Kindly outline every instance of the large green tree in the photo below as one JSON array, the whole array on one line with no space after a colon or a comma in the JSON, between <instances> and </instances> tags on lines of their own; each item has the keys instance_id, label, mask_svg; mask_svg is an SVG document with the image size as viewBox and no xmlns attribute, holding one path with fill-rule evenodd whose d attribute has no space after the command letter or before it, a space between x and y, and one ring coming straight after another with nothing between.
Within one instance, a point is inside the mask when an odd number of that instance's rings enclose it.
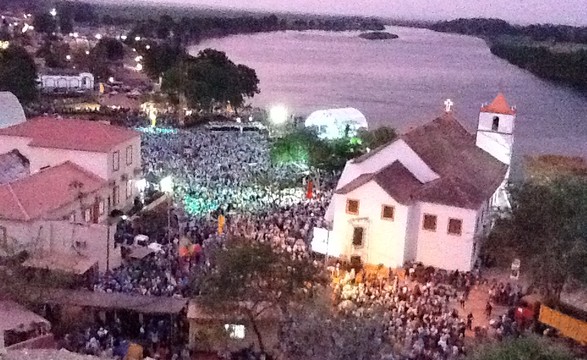
<instances>
[{"instance_id":1,"label":"large green tree","mask_svg":"<svg viewBox=\"0 0 587 360\"><path fill-rule=\"evenodd\" d=\"M209 309L221 312L237 312L251 323L262 351L266 351L262 335L258 326L258 320L268 312L279 312L286 319L292 305L303 302L313 295L320 286L328 283L322 267L317 266L309 257L299 257L265 243L251 242L240 239L231 239L224 248L220 248L213 252L210 260L215 268L204 276L194 281L194 293L200 296L200 301Z\"/></svg>"},{"instance_id":2,"label":"large green tree","mask_svg":"<svg viewBox=\"0 0 587 360\"><path fill-rule=\"evenodd\" d=\"M383 126L372 130L360 130L357 135L361 141L364 148L374 149L378 147L386 144L393 140L397 137L397 133L395 129L387 126Z\"/></svg>"},{"instance_id":3,"label":"large green tree","mask_svg":"<svg viewBox=\"0 0 587 360\"><path fill-rule=\"evenodd\" d=\"M178 64L185 55L184 49L180 46L175 44L171 44L167 42L160 43L162 44L152 43L148 44L149 49L142 50L144 71L153 79L157 79ZM176 86L179 86L179 80L174 79L172 80L166 79ZM177 70L180 71L179 67Z\"/></svg>"},{"instance_id":4,"label":"large green tree","mask_svg":"<svg viewBox=\"0 0 587 360\"><path fill-rule=\"evenodd\" d=\"M28 104L36 99L38 94L37 83L37 70L33 59L24 48L12 45L7 48L0 51L0 91L10 91L24 104Z\"/></svg>"},{"instance_id":5,"label":"large green tree","mask_svg":"<svg viewBox=\"0 0 587 360\"><path fill-rule=\"evenodd\" d=\"M526 271L538 286L544 287L552 301L558 301L564 286L571 279L577 279L587 283L587 179L580 177L562 177L546 183L528 181L511 189L511 211L498 218L486 244L488 252L503 258L520 258L522 262L522 271Z\"/></svg>"},{"instance_id":6,"label":"large green tree","mask_svg":"<svg viewBox=\"0 0 587 360\"><path fill-rule=\"evenodd\" d=\"M225 105L230 104L236 110L244 104L245 99L251 97L260 92L258 85L259 81L254 70L242 65L237 65L228 58L224 52L211 49L205 49L199 53L197 57L190 57L186 58L164 74L163 83L163 90L171 94L184 95L190 106L209 111L217 104Z\"/></svg>"}]
</instances>

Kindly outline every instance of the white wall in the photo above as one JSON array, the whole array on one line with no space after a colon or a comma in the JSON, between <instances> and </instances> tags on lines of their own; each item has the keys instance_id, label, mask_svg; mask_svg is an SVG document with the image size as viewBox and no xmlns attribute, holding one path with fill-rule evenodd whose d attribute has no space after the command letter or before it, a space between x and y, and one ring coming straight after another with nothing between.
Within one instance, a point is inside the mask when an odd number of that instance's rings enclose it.
<instances>
[{"instance_id":1,"label":"white wall","mask_svg":"<svg viewBox=\"0 0 587 360\"><path fill-rule=\"evenodd\" d=\"M114 181L114 185L119 187L120 195L120 201L119 205L113 207L121 209L130 206L133 202L134 198L138 193L136 187L136 182L140 177L140 175L135 175L135 170L141 170L141 143L140 136L137 137L120 144L111 150L108 154L104 154L106 157L107 179ZM118 170L114 170L113 164L113 155L117 150L119 154L119 165ZM132 158L132 162L127 165L127 147L132 145ZM129 190L131 190L130 194L127 198L126 187L129 180L131 183ZM126 175L127 180L123 180Z\"/></svg>"},{"instance_id":2,"label":"white wall","mask_svg":"<svg viewBox=\"0 0 587 360\"><path fill-rule=\"evenodd\" d=\"M31 140L27 138L0 135L0 153L11 151L13 149L18 149L30 162L31 173L37 172L42 168L46 166L54 166L69 160L105 179L108 179L107 156L105 153L47 148L33 147L28 146Z\"/></svg>"},{"instance_id":3,"label":"white wall","mask_svg":"<svg viewBox=\"0 0 587 360\"><path fill-rule=\"evenodd\" d=\"M406 231L408 220L408 207L398 203L374 182L369 183L345 195L335 195L333 199L335 210L333 233L333 239L337 244L345 258L349 259L353 255L361 256L363 262L369 264L383 264L389 267L395 267L402 266L404 262ZM353 229L353 220L359 221L365 228L364 243L361 248L356 248L352 245ZM346 199L360 200L359 215L346 214ZM393 221L382 219L382 205L389 205L395 208Z\"/></svg>"},{"instance_id":4,"label":"white wall","mask_svg":"<svg viewBox=\"0 0 587 360\"><path fill-rule=\"evenodd\" d=\"M475 226L478 213L476 210L465 209L435 204L419 202L416 206L417 211L414 212L414 218L418 220L418 227L413 226L417 233L417 253L416 260L428 266L432 266L449 270L462 270L466 271L471 270L474 263L473 255L475 236ZM448 226L449 218L459 219L462 220L462 232L460 236L456 235L448 234ZM436 231L423 230L423 219L425 214L436 215L437 219Z\"/></svg>"},{"instance_id":5,"label":"white wall","mask_svg":"<svg viewBox=\"0 0 587 360\"><path fill-rule=\"evenodd\" d=\"M508 115L488 113L481 112L479 118L476 145L490 154L502 162L509 165L511 160L514 138L513 133L515 126L515 115ZM497 131L493 131L492 127L493 123L493 118L497 116L499 119L499 125Z\"/></svg>"},{"instance_id":6,"label":"white wall","mask_svg":"<svg viewBox=\"0 0 587 360\"><path fill-rule=\"evenodd\" d=\"M115 226L111 226L108 233L108 226L104 224L73 224L68 221L50 221L44 220L23 222L0 220L0 226L6 229L7 239L5 246L13 251L27 250L35 256L40 256L53 252L63 254L80 255L87 257L93 261L98 262L100 272L106 271L106 265L108 261L111 269L120 266L121 262L120 247L114 248L114 238ZM110 252L106 251L109 244Z\"/></svg>"},{"instance_id":7,"label":"white wall","mask_svg":"<svg viewBox=\"0 0 587 360\"><path fill-rule=\"evenodd\" d=\"M41 87L44 89L52 89L56 88L63 89L70 89L93 90L94 86L94 78L92 74L88 73L81 73L78 75L41 75L40 77ZM86 80L84 84L84 79Z\"/></svg>"},{"instance_id":8,"label":"white wall","mask_svg":"<svg viewBox=\"0 0 587 360\"><path fill-rule=\"evenodd\" d=\"M376 172L398 160L420 181L424 183L437 179L439 175L432 171L428 166L402 139L398 139L364 161L360 163L353 163L353 159L347 162L337 185L337 190L363 174ZM334 210L332 201L326 212L325 219L330 222L334 220Z\"/></svg>"}]
</instances>

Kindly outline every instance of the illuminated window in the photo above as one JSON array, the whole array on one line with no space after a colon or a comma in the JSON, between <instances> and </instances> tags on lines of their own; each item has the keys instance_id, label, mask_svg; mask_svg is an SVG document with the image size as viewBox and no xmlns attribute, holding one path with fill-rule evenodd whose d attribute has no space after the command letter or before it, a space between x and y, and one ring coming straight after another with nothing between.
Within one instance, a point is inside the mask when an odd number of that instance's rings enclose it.
<instances>
[{"instance_id":1,"label":"illuminated window","mask_svg":"<svg viewBox=\"0 0 587 360\"><path fill-rule=\"evenodd\" d=\"M133 148L132 145L128 145L126 149L126 165L131 165L133 160L132 152Z\"/></svg>"},{"instance_id":2,"label":"illuminated window","mask_svg":"<svg viewBox=\"0 0 587 360\"><path fill-rule=\"evenodd\" d=\"M91 220L91 208L88 208L83 211L84 222L90 222Z\"/></svg>"},{"instance_id":3,"label":"illuminated window","mask_svg":"<svg viewBox=\"0 0 587 360\"><path fill-rule=\"evenodd\" d=\"M75 212L72 212L70 215L70 221L71 223L75 223L76 221L76 216Z\"/></svg>"},{"instance_id":4,"label":"illuminated window","mask_svg":"<svg viewBox=\"0 0 587 360\"><path fill-rule=\"evenodd\" d=\"M425 214L423 220L423 229L426 230L432 231L436 231L437 223L437 216L433 215Z\"/></svg>"},{"instance_id":5,"label":"illuminated window","mask_svg":"<svg viewBox=\"0 0 587 360\"><path fill-rule=\"evenodd\" d=\"M104 199L98 199L98 201L99 215L103 215L105 212L105 204Z\"/></svg>"},{"instance_id":6,"label":"illuminated window","mask_svg":"<svg viewBox=\"0 0 587 360\"><path fill-rule=\"evenodd\" d=\"M132 181L130 180L129 179L126 183L126 199L129 199L132 195Z\"/></svg>"},{"instance_id":7,"label":"illuminated window","mask_svg":"<svg viewBox=\"0 0 587 360\"><path fill-rule=\"evenodd\" d=\"M353 235L352 242L353 246L358 247L359 247L363 246L364 234L364 228L360 227L355 227L353 231Z\"/></svg>"},{"instance_id":8,"label":"illuminated window","mask_svg":"<svg viewBox=\"0 0 587 360\"><path fill-rule=\"evenodd\" d=\"M448 228L448 234L455 235L459 235L459 237L462 233L462 220L458 219L451 219L453 218L449 219Z\"/></svg>"},{"instance_id":9,"label":"illuminated window","mask_svg":"<svg viewBox=\"0 0 587 360\"><path fill-rule=\"evenodd\" d=\"M117 151L115 151L112 156L112 167L113 171L118 171L120 167L120 153Z\"/></svg>"},{"instance_id":10,"label":"illuminated window","mask_svg":"<svg viewBox=\"0 0 587 360\"><path fill-rule=\"evenodd\" d=\"M240 324L225 324L224 327L226 331L231 339L244 339L245 337L245 326Z\"/></svg>"},{"instance_id":11,"label":"illuminated window","mask_svg":"<svg viewBox=\"0 0 587 360\"><path fill-rule=\"evenodd\" d=\"M394 220L394 208L393 206L389 206L386 205L382 206L382 219L389 220Z\"/></svg>"},{"instance_id":12,"label":"illuminated window","mask_svg":"<svg viewBox=\"0 0 587 360\"><path fill-rule=\"evenodd\" d=\"M357 200L347 200L346 207L346 212L349 214L358 215L359 211L359 201Z\"/></svg>"}]
</instances>

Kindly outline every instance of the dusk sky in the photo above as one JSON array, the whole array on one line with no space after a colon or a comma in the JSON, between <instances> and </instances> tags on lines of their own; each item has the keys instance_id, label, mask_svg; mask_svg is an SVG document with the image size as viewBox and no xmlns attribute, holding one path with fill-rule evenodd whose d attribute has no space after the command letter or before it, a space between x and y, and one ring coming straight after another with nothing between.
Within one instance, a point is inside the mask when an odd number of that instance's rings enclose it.
<instances>
[{"instance_id":1,"label":"dusk sky","mask_svg":"<svg viewBox=\"0 0 587 360\"><path fill-rule=\"evenodd\" d=\"M460 17L495 17L516 23L556 23L576 25L587 25L587 0L249 0L245 1L239 0L144 0L152 3L192 4L198 6L227 7L239 9L258 9L274 11L286 11L341 14L370 15L414 19L446 19Z\"/></svg>"}]
</instances>

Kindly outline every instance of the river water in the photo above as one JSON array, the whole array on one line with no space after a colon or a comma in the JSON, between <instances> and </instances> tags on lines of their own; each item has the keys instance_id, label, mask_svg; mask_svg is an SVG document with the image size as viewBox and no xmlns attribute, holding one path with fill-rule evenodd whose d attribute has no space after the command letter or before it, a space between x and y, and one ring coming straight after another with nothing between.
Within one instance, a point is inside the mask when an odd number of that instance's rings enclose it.
<instances>
[{"instance_id":1,"label":"river water","mask_svg":"<svg viewBox=\"0 0 587 360\"><path fill-rule=\"evenodd\" d=\"M399 40L371 41L358 38L358 32L344 32L340 33L313 31L301 32L288 31L250 35L240 35L206 41L190 49L191 54L208 47L224 51L234 62L244 64L255 69L260 80L261 93L251 103L262 108L281 103L297 115L306 115L315 110L337 107L355 107L365 114L371 127L389 124L402 132L431 120L442 113L444 99L451 98L455 104L455 116L471 131L475 128L481 103L492 101L498 91L503 91L511 104L518 108L515 137L514 155L518 164L523 154L552 153L587 156L587 95L543 80L492 55L484 41L474 37L440 33L422 29L391 27L389 31L399 35Z\"/></svg>"}]
</instances>

